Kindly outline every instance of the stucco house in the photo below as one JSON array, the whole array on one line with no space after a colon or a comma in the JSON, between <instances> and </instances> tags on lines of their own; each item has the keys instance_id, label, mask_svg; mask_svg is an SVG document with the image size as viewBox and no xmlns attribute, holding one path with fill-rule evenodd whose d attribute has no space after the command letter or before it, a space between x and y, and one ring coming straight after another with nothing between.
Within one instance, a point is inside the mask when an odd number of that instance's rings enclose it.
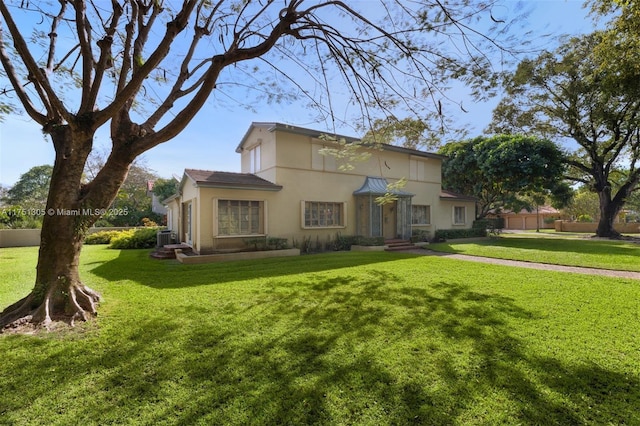
<instances>
[{"instance_id":1,"label":"stucco house","mask_svg":"<svg viewBox=\"0 0 640 426\"><path fill-rule=\"evenodd\" d=\"M473 198L441 191L441 164L444 156L396 146L368 147L360 146L359 151L369 153L368 160L349 161L350 168L341 168L343 160L331 155L323 155L322 149L336 146L335 139L353 143L359 139L337 135L329 140L319 131L278 123L255 122L251 125L235 150L241 155L241 173L185 169L178 193L165 201L168 211L168 226L181 242L190 245L196 253L204 254L245 245L246 239L264 236L287 238L290 244L307 239L329 241L338 235L382 236L386 239L409 239L416 230L427 231L431 236L438 229L470 228L475 217L475 202ZM388 192L387 184L396 182L402 178L407 178L406 186L392 190L395 200L383 205L376 204L376 198Z\"/></svg>"}]
</instances>

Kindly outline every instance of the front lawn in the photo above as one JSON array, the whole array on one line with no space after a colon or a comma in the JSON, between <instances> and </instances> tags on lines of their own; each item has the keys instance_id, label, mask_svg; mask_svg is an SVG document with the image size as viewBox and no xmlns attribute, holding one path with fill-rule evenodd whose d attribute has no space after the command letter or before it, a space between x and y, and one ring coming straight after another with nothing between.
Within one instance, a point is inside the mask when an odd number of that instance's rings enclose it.
<instances>
[{"instance_id":1,"label":"front lawn","mask_svg":"<svg viewBox=\"0 0 640 426\"><path fill-rule=\"evenodd\" d=\"M630 271L640 271L640 244L631 242L608 240L595 240L587 238L578 239L574 237L564 238L550 238L544 234L536 238L534 234L524 236L520 233L517 236L506 234L502 236L474 242L457 242L453 240L443 243L432 244L427 247L436 251L514 260L545 263L561 265L586 267Z\"/></svg>"},{"instance_id":2,"label":"front lawn","mask_svg":"<svg viewBox=\"0 0 640 426\"><path fill-rule=\"evenodd\" d=\"M112 251L98 245L84 248L82 269L85 282L105 295L97 321L68 333L31 336L0 335L0 424L154 424L338 424L640 424L640 387L640 284L636 281L540 271L457 261L444 258L380 252L337 253L255 261L190 266L151 260L146 250ZM0 303L3 307L29 290L38 249L0 249Z\"/></svg>"}]
</instances>

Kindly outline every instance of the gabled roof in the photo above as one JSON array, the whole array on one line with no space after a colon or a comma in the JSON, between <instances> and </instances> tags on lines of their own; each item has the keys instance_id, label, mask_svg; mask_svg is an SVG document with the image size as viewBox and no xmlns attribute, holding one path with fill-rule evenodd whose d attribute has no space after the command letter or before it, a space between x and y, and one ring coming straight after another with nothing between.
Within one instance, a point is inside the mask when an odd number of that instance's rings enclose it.
<instances>
[{"instance_id":1,"label":"gabled roof","mask_svg":"<svg viewBox=\"0 0 640 426\"><path fill-rule=\"evenodd\" d=\"M365 181L362 186L362 187L355 191L354 191L353 195L367 195L382 196L388 193L396 196L407 197L411 197L415 195L398 189L393 188L389 189L387 179L380 177L366 177Z\"/></svg>"},{"instance_id":2,"label":"gabled roof","mask_svg":"<svg viewBox=\"0 0 640 426\"><path fill-rule=\"evenodd\" d=\"M440 199L447 201L477 201L476 197L469 196L461 194L446 190L442 190L440 194Z\"/></svg>"},{"instance_id":3,"label":"gabled roof","mask_svg":"<svg viewBox=\"0 0 640 426\"><path fill-rule=\"evenodd\" d=\"M274 122L253 122L241 140L236 149L236 153L242 153L242 148L253 129L257 127L266 129L268 132L281 131L289 133L302 135L314 138L318 138L322 136L328 136L339 140L343 140L349 143L360 142L360 138L332 133L328 131L321 131L285 124ZM442 155L393 145L381 144L380 147L384 150L422 157L437 159L444 159L447 157ZM362 144L366 147L372 144Z\"/></svg>"},{"instance_id":4,"label":"gabled roof","mask_svg":"<svg viewBox=\"0 0 640 426\"><path fill-rule=\"evenodd\" d=\"M215 171L191 169L185 169L185 176L194 181L197 186L206 187L232 189L248 189L274 191L280 191L282 187L257 176L253 174Z\"/></svg>"}]
</instances>

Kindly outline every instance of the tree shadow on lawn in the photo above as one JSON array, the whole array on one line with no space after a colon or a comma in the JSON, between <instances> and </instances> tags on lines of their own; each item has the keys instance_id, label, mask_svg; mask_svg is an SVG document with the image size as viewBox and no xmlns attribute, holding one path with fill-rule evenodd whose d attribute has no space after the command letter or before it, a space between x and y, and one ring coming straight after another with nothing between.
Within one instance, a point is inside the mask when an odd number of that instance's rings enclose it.
<instances>
[{"instance_id":1,"label":"tree shadow on lawn","mask_svg":"<svg viewBox=\"0 0 640 426\"><path fill-rule=\"evenodd\" d=\"M638 423L639 378L590 364L575 364L534 353L524 340L515 336L514 323L537 321L536 314L515 304L511 298L478 292L459 282L408 284L391 272L371 269L366 276L316 277L294 292L273 288L252 296L250 306L200 307L196 310L178 306L167 317L132 319L122 325L114 321L93 337L72 342L15 336L0 341L7 355L0 369L0 395L11 395L0 406L0 415L11 421L28 423L33 408L51 411L50 422L98 423L231 424L436 424L485 423L566 424ZM64 392L73 384L75 392Z\"/></svg>"},{"instance_id":2,"label":"tree shadow on lawn","mask_svg":"<svg viewBox=\"0 0 640 426\"><path fill-rule=\"evenodd\" d=\"M488 246L495 246L509 248L516 248L545 251L554 252L586 254L609 256L614 256L618 255L627 256L631 256L640 255L640 245L628 243L618 240L605 241L607 240L590 241L584 244L571 239L556 239L552 240L543 238L537 239L508 237L474 242L473 244ZM438 243L430 247L435 251L450 253L464 253L463 251L454 249L452 245L461 244L454 241L444 243Z\"/></svg>"},{"instance_id":3,"label":"tree shadow on lawn","mask_svg":"<svg viewBox=\"0 0 640 426\"><path fill-rule=\"evenodd\" d=\"M380 252L340 252L292 257L235 261L194 265L185 265L175 261L160 261L149 258L148 251L138 250L121 250L117 258L106 262L101 262L89 272L110 281L129 280L154 288L182 288L255 279L260 279L368 265L370 264L396 261L400 259L420 256L415 254Z\"/></svg>"},{"instance_id":4,"label":"tree shadow on lawn","mask_svg":"<svg viewBox=\"0 0 640 426\"><path fill-rule=\"evenodd\" d=\"M84 424L129 423L123 420L134 414L125 411L135 405L154 404L159 401L156 389L162 378L155 374L167 368L154 368L170 354L163 353L158 360L153 350L157 342L169 339L177 332L179 325L159 318L141 320L137 325L123 324L119 335L110 334L106 339L101 337L102 333L94 329L83 336L62 337L58 335L23 336L19 335L7 336L0 340L3 356L3 362L0 367L0 424L35 424L44 420L51 424Z\"/></svg>"},{"instance_id":5,"label":"tree shadow on lawn","mask_svg":"<svg viewBox=\"0 0 640 426\"><path fill-rule=\"evenodd\" d=\"M185 363L182 367L195 389L202 390L175 405L181 414L177 423L188 423L208 416L224 423L294 423L369 422L450 424L466 419L478 404L486 404L487 410L511 408L500 420L544 424L573 424L594 420L609 421L615 416L622 421L637 420L638 380L595 366L565 366L552 358L529 355L509 325L510 320L535 321L535 314L516 305L509 298L479 293L457 283L439 283L426 288L397 286L398 277L389 272L372 270L366 279L345 275L331 278L315 277L308 283L309 293L265 293L251 307L224 313L230 318L239 318L242 325L237 330L220 332L213 324L190 330L190 337L184 341ZM492 400L495 395L511 402L505 406ZM627 412L616 404L627 400ZM597 407L599 414L592 414L589 407ZM554 399L550 394L562 394L562 399Z\"/></svg>"},{"instance_id":6,"label":"tree shadow on lawn","mask_svg":"<svg viewBox=\"0 0 640 426\"><path fill-rule=\"evenodd\" d=\"M259 302L254 308L263 310L266 303L273 316L259 326L254 339L235 341L227 335L218 337L214 328L198 330L189 341L186 352L200 352L199 362L189 362L190 377L195 383L206 377L223 393L203 393L179 421L189 423L216 410L215 418L232 423L239 413L245 413L247 422L275 424L358 423L385 424L453 424L481 417L482 411L474 411L476 404L485 404L488 410L513 410L492 418L509 423L518 421L533 424L574 424L592 421L634 422L640 419L635 408L640 401L637 389L638 379L592 365L566 366L554 359L526 354L521 340L513 336L509 320L536 321L534 314L516 305L508 298L478 293L461 284L441 283L428 288L392 286L398 279L392 274L373 270L369 280L353 287L353 277L318 279L310 285L315 303L304 303L299 294ZM496 395L509 401L505 406L493 400ZM550 394L562 394L562 399L554 399ZM217 345L226 341L223 350Z\"/></svg>"}]
</instances>

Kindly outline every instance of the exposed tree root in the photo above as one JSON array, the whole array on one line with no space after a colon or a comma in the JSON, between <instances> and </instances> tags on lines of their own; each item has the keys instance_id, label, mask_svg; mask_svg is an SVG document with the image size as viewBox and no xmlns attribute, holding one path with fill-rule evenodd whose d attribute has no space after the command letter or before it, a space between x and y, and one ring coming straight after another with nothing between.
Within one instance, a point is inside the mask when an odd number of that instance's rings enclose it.
<instances>
[{"instance_id":1,"label":"exposed tree root","mask_svg":"<svg viewBox=\"0 0 640 426\"><path fill-rule=\"evenodd\" d=\"M40 303L36 303L36 297L34 292L21 300L6 308L0 315L0 333L9 330L14 330L24 328L31 330L42 328L50 329L55 322L63 322L73 326L76 320L87 321L97 315L97 305L100 300L100 294L81 283L75 283L64 287L66 288L61 292L60 286L52 285Z\"/></svg>"}]
</instances>

